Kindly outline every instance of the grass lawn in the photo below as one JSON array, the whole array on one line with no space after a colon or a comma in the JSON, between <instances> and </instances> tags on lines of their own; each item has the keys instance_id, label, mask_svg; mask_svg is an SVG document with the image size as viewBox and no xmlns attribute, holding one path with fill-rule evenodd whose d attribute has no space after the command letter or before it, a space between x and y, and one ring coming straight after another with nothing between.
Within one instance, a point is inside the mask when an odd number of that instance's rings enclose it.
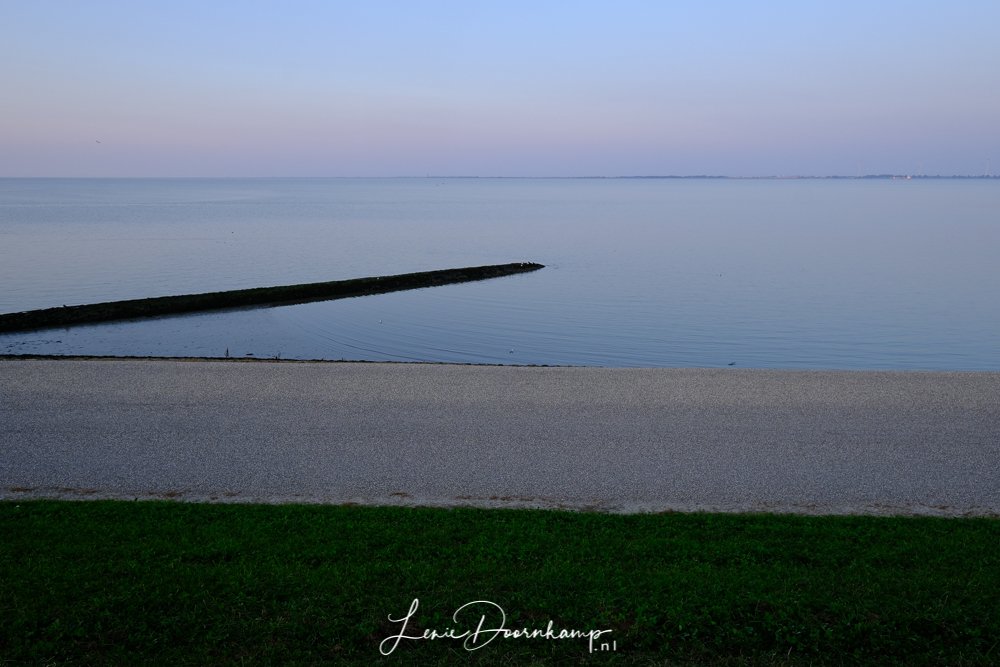
<instances>
[{"instance_id":1,"label":"grass lawn","mask_svg":"<svg viewBox=\"0 0 1000 667\"><path fill-rule=\"evenodd\" d=\"M161 665L324 664L469 665L835 664L1000 665L1000 520L687 514L621 516L550 511L195 504L160 502L23 502L0 502L0 664ZM503 636L497 628L546 631L551 620L553 630L611 630L596 640L591 654L586 636L559 640ZM483 619L482 632L473 638L400 639L391 654L383 657L394 635L470 634ZM416 598L420 604L403 629L403 619Z\"/></svg>"}]
</instances>

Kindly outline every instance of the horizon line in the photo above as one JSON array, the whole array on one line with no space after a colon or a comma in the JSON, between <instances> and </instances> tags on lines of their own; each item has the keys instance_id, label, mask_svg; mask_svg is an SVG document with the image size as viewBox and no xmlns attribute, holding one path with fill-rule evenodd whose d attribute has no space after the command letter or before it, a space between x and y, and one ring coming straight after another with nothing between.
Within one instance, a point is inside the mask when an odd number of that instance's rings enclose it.
<instances>
[{"instance_id":1,"label":"horizon line","mask_svg":"<svg viewBox=\"0 0 1000 667\"><path fill-rule=\"evenodd\" d=\"M138 180L167 179L171 180L188 179L412 179L514 179L537 180L666 180L674 179L709 180L865 180L889 179L904 180L929 179L978 179L983 180L1000 179L1000 175L988 174L921 174L873 173L860 175L843 175L839 174L819 175L798 174L785 175L674 174L656 175L562 175L547 176L527 175L388 175L384 176L362 175L340 176L318 175L163 175L133 176L115 175L87 176L76 175L20 176L0 175L1 179L105 179Z\"/></svg>"}]
</instances>

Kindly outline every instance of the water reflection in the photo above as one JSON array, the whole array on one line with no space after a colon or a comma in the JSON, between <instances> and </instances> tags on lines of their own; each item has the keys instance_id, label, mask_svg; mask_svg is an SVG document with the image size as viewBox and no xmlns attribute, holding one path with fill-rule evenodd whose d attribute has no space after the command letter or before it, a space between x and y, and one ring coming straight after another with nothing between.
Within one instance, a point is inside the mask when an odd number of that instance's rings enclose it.
<instances>
[{"instance_id":1,"label":"water reflection","mask_svg":"<svg viewBox=\"0 0 1000 667\"><path fill-rule=\"evenodd\" d=\"M501 180L236 179L179 181L29 181L30 188L0 180L0 310L313 281L513 261L538 261L548 266L540 272L486 282L324 303L0 336L1 353L112 354L222 356L224 351L267 357L647 366L719 366L809 368L1000 369L995 333L999 328L1000 271L994 266L1000 231L989 213L1000 209L1000 182Z\"/></svg>"}]
</instances>

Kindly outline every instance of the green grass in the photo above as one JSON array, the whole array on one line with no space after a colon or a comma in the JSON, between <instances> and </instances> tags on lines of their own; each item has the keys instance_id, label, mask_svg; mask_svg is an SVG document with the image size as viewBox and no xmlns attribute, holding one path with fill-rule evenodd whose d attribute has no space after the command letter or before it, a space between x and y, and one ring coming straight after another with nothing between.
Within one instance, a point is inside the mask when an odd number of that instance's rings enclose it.
<instances>
[{"instance_id":1,"label":"green grass","mask_svg":"<svg viewBox=\"0 0 1000 667\"><path fill-rule=\"evenodd\" d=\"M0 502L0 664L158 665L325 664L613 664L918 664L983 665L1000 663L1000 521L993 519L880 518L683 514L623 516L544 511L293 506L204 505L160 502L30 502ZM559 641L500 639L470 653L457 640L403 641L390 657L380 656L378 643L401 629L386 617L404 615L415 597L421 604L407 632L457 627L451 614L464 603L488 599L504 608L508 627L544 628L551 618L557 629L611 629L617 651L588 654L586 640Z\"/></svg>"}]
</instances>

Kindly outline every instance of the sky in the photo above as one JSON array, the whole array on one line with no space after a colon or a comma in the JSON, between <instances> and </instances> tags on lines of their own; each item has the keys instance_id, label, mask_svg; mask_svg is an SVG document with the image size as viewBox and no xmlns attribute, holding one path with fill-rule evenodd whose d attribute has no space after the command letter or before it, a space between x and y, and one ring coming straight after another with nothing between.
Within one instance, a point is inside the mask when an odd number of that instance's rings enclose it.
<instances>
[{"instance_id":1,"label":"sky","mask_svg":"<svg viewBox=\"0 0 1000 667\"><path fill-rule=\"evenodd\" d=\"M742 175L979 174L1000 172L1000 1L868 1L537 0L282 0L0 0L0 176L517 176Z\"/></svg>"}]
</instances>

